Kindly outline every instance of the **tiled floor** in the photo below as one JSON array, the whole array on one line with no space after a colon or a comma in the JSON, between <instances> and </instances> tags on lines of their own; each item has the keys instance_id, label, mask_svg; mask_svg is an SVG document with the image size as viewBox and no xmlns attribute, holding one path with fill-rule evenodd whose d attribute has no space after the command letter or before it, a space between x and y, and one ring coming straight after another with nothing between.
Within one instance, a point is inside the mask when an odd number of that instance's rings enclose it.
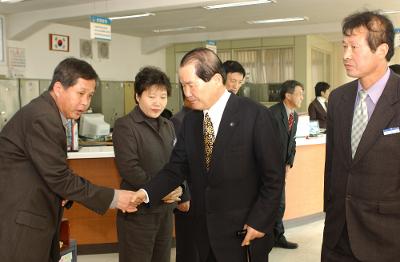
<instances>
[{"instance_id":1,"label":"tiled floor","mask_svg":"<svg viewBox=\"0 0 400 262\"><path fill-rule=\"evenodd\" d=\"M302 225L290 224L286 226L286 236L288 240L296 242L299 244L299 248L295 250L289 250L278 248L274 248L270 254L269 259L270 262L316 262L320 261L320 256L322 237L322 233L324 221L321 217L320 219ZM118 262L118 254L103 254L101 255L86 255L78 256L78 262ZM175 262L175 248L173 248L171 253L171 262Z\"/></svg>"}]
</instances>

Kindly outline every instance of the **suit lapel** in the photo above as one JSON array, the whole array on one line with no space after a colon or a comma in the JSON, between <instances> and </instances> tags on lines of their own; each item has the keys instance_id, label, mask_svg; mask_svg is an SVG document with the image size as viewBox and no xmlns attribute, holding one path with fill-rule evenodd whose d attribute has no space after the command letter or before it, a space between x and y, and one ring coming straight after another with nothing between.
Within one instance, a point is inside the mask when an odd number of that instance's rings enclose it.
<instances>
[{"instance_id":1,"label":"suit lapel","mask_svg":"<svg viewBox=\"0 0 400 262\"><path fill-rule=\"evenodd\" d=\"M194 114L194 118L192 123L193 127L193 132L194 143L193 148L198 149L198 159L199 163L203 163L202 168L204 173L206 173L205 160L205 147L204 143L203 124L203 112L201 111L194 111L193 114Z\"/></svg>"},{"instance_id":2,"label":"suit lapel","mask_svg":"<svg viewBox=\"0 0 400 262\"><path fill-rule=\"evenodd\" d=\"M350 164L352 160L351 145L351 137L352 123L354 108L355 101L357 92L357 80L356 80L352 82L351 81L350 86L346 87L347 89L342 96L340 105L338 103L338 123L334 123L335 127L337 126L339 128L334 132L339 132L342 142L345 158Z\"/></svg>"},{"instance_id":3,"label":"suit lapel","mask_svg":"<svg viewBox=\"0 0 400 262\"><path fill-rule=\"evenodd\" d=\"M288 118L285 106L284 106L283 102L280 102L280 106L281 120L284 126L286 131L287 131L288 135L290 135L291 131L289 131L288 120ZM294 126L294 122L293 124L292 128ZM293 128L292 129L293 131Z\"/></svg>"},{"instance_id":4,"label":"suit lapel","mask_svg":"<svg viewBox=\"0 0 400 262\"><path fill-rule=\"evenodd\" d=\"M357 163L370 148L378 139L378 138L382 133L383 129L385 129L390 121L395 115L395 111L393 108L393 104L397 103L399 99L398 88L399 84L397 78L393 77L392 73L382 94L377 103L373 113L361 138L353 161L353 165Z\"/></svg>"},{"instance_id":5,"label":"suit lapel","mask_svg":"<svg viewBox=\"0 0 400 262\"><path fill-rule=\"evenodd\" d=\"M236 128L239 123L239 118L237 113L239 108L238 104L239 98L235 95L231 95L224 110L219 127L216 139L215 140L214 145L211 162L210 173L215 165L212 165L223 155L223 150L229 142L232 135L236 129Z\"/></svg>"}]
</instances>

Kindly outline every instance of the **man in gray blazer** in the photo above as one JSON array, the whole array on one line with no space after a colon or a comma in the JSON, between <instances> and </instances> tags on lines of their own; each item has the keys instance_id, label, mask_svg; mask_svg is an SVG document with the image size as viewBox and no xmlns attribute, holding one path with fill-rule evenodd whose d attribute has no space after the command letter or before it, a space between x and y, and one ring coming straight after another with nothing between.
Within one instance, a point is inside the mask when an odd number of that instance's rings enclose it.
<instances>
[{"instance_id":1,"label":"man in gray blazer","mask_svg":"<svg viewBox=\"0 0 400 262\"><path fill-rule=\"evenodd\" d=\"M225 89L225 74L221 62L215 53L205 48L199 48L191 51L183 57L179 70L179 77L186 97L194 110L186 114L178 135L178 139L168 163L145 189L148 194L149 204L156 202L187 178L191 194L191 207L194 218L193 234L201 261L216 261L245 262L251 252L252 262L266 262L274 241L273 226L276 219L283 183L282 175L284 166L281 151L277 126L269 110L265 107L246 98L233 95ZM139 190L137 194L139 200L146 199L144 190ZM241 246L249 246L247 250Z\"/></svg>"},{"instance_id":2,"label":"man in gray blazer","mask_svg":"<svg viewBox=\"0 0 400 262\"><path fill-rule=\"evenodd\" d=\"M86 111L89 106L98 81L98 76L92 67L84 61L72 58L66 58L56 67L49 90L18 111L2 130L0 134L0 260L4 262L58 262L60 257L59 236L60 222L63 214L62 201L66 199L79 202L88 208L103 215L109 208L118 208L124 211L132 212L137 209L130 203L132 195L131 191L118 190L97 186L73 173L67 166L67 152L65 126L67 119L78 119L82 113Z\"/></svg>"},{"instance_id":3,"label":"man in gray blazer","mask_svg":"<svg viewBox=\"0 0 400 262\"><path fill-rule=\"evenodd\" d=\"M326 214L322 252L322 262L368 261L390 262L399 261L400 255L400 128L400 77L388 68L388 63L394 53L394 30L392 22L378 12L367 11L354 14L344 19L342 30L343 34L343 62L348 76L353 77L357 79L338 88L331 93L328 106L324 206Z\"/></svg>"}]
</instances>

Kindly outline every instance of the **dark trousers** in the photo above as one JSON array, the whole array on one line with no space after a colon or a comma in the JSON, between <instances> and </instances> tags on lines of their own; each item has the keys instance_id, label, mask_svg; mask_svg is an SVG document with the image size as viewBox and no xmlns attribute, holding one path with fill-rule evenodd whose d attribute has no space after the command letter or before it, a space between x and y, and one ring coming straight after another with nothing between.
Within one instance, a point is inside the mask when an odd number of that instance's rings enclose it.
<instances>
[{"instance_id":1,"label":"dark trousers","mask_svg":"<svg viewBox=\"0 0 400 262\"><path fill-rule=\"evenodd\" d=\"M328 247L323 243L322 250L321 258L321 262L361 262L357 259L356 259L351 249L351 248L348 235L347 227L346 223L338 242L334 248L332 249Z\"/></svg>"},{"instance_id":2,"label":"dark trousers","mask_svg":"<svg viewBox=\"0 0 400 262\"><path fill-rule=\"evenodd\" d=\"M171 249L173 216L172 210L166 209L159 213L150 213L146 214L140 213L124 214L119 212L117 216L117 230L119 245L119 262L169 262Z\"/></svg>"},{"instance_id":3,"label":"dark trousers","mask_svg":"<svg viewBox=\"0 0 400 262\"><path fill-rule=\"evenodd\" d=\"M193 217L189 213L185 213L176 211L175 216L175 224L176 246L176 262L196 262L200 261L198 252L196 246L195 240L193 234L193 228L194 224L193 221Z\"/></svg>"},{"instance_id":4,"label":"dark trousers","mask_svg":"<svg viewBox=\"0 0 400 262\"><path fill-rule=\"evenodd\" d=\"M283 218L285 211L285 185L283 188L280 204L279 205L278 214L274 227L275 242L276 241L285 233L283 222Z\"/></svg>"}]
</instances>

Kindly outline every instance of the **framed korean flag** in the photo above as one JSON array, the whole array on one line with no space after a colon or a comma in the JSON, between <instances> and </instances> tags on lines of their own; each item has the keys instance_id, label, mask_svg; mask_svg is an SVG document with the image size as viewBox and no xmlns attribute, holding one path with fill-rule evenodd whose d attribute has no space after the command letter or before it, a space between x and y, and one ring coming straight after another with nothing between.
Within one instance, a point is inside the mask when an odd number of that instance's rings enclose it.
<instances>
[{"instance_id":1,"label":"framed korean flag","mask_svg":"<svg viewBox=\"0 0 400 262\"><path fill-rule=\"evenodd\" d=\"M49 45L49 49L55 51L60 51L69 52L69 36L54 34L49 34L49 41L50 39Z\"/></svg>"}]
</instances>

